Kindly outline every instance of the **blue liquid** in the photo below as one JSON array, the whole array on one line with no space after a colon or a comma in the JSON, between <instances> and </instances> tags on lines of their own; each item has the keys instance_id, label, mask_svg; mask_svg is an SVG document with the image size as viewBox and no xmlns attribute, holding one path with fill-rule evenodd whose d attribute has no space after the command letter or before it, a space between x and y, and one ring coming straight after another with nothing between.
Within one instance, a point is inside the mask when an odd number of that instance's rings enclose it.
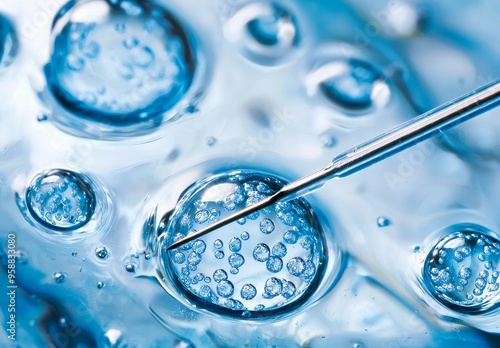
<instances>
[{"instance_id":1,"label":"blue liquid","mask_svg":"<svg viewBox=\"0 0 500 348\"><path fill-rule=\"evenodd\" d=\"M321 90L326 97L332 102L346 109L361 110L365 110L373 107L377 98L386 98L387 88L385 77L370 64L366 62L358 60L351 60L343 64L342 62L342 68L337 74L326 79L320 85Z\"/></svg>"},{"instance_id":2,"label":"blue liquid","mask_svg":"<svg viewBox=\"0 0 500 348\"><path fill-rule=\"evenodd\" d=\"M170 280L186 298L199 306L216 312L246 318L274 315L290 308L295 308L307 300L319 281L324 261L322 232L318 222L304 199L283 203L259 211L243 223L234 223L194 241L187 250L182 248L160 254L161 262ZM211 177L196 184L182 196L172 215L166 223L164 245L168 245L174 240L209 223L208 211L216 209L222 217L273 194L285 183L269 176L250 171L238 171ZM286 235L291 227L296 235L295 244L287 244ZM196 275L200 272L205 276L212 276L214 283L201 282ZM204 245L200 250L197 245Z\"/></svg>"},{"instance_id":3,"label":"blue liquid","mask_svg":"<svg viewBox=\"0 0 500 348\"><path fill-rule=\"evenodd\" d=\"M498 306L500 298L499 281L500 241L479 231L466 230L449 234L436 244L427 257L423 271L424 283L430 293L446 306L464 313L482 313Z\"/></svg>"},{"instance_id":4,"label":"blue liquid","mask_svg":"<svg viewBox=\"0 0 500 348\"><path fill-rule=\"evenodd\" d=\"M0 16L0 69L9 66L12 62L17 53L18 49L18 43L13 26L8 19L1 15Z\"/></svg>"},{"instance_id":5,"label":"blue liquid","mask_svg":"<svg viewBox=\"0 0 500 348\"><path fill-rule=\"evenodd\" d=\"M33 218L44 226L54 230L65 231L70 231L75 230L83 226L89 222L93 215L96 203L94 191L88 182L82 175L66 170L56 169L40 174L33 179L26 192L26 202L28 210Z\"/></svg>"},{"instance_id":6,"label":"blue liquid","mask_svg":"<svg viewBox=\"0 0 500 348\"><path fill-rule=\"evenodd\" d=\"M154 11L147 5L132 1L122 2L114 5L98 0L76 5L65 15L59 18L58 26L62 26L62 30L56 35L51 59L46 69L47 77L51 91L64 108L76 115L92 121L112 125L127 125L144 122L160 117L182 99L192 82L195 66L192 47L183 28L170 14L158 9ZM85 22L81 21L81 13L85 13ZM109 11L104 18L101 14L104 10Z\"/></svg>"}]
</instances>

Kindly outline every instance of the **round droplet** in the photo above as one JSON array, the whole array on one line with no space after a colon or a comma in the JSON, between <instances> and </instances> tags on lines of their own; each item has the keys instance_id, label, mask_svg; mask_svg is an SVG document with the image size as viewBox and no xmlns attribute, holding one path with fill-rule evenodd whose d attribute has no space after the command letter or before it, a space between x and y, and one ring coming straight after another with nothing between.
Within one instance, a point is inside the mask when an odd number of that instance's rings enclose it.
<instances>
[{"instance_id":1,"label":"round droplet","mask_svg":"<svg viewBox=\"0 0 500 348\"><path fill-rule=\"evenodd\" d=\"M287 264L287 268L290 274L291 274L298 277L299 276L303 273L306 267L306 264L302 258L298 257L293 257L295 258L290 259Z\"/></svg>"},{"instance_id":2,"label":"round droplet","mask_svg":"<svg viewBox=\"0 0 500 348\"><path fill-rule=\"evenodd\" d=\"M184 192L173 212L160 223L159 233L162 246L158 248L161 267L168 267L167 272L160 270L166 279L160 278L163 285L170 290L177 291L199 307L225 315L231 314L228 309L233 310L236 317L242 320L242 311L248 310L251 319L255 313L258 317L275 315L298 307L313 294L327 262L324 252L324 234L310 206L302 199L280 202L246 218L244 231L237 221L221 228L215 233L208 233L189 244L167 252L165 247L194 230L198 231L205 226L206 212L210 213L214 209L220 212L220 219L268 197L282 188L286 183L269 175L247 170L219 174L196 183ZM206 250L203 254L196 245L197 241L205 241ZM197 273L211 276L211 282L206 282ZM185 254L185 261L182 256L176 257L177 253Z\"/></svg>"},{"instance_id":3,"label":"round droplet","mask_svg":"<svg viewBox=\"0 0 500 348\"><path fill-rule=\"evenodd\" d=\"M497 307L500 302L500 293L495 285L498 284L500 253L500 241L484 229L474 226L448 234L442 238L431 250L426 259L423 270L424 283L428 291L437 299L448 307L467 313L481 313ZM488 256L484 252L486 247L488 251Z\"/></svg>"},{"instance_id":4,"label":"round droplet","mask_svg":"<svg viewBox=\"0 0 500 348\"><path fill-rule=\"evenodd\" d=\"M161 120L163 114L171 109L183 98L191 85L196 63L190 36L182 25L166 10L147 5L142 2L133 0L117 3L99 0L76 2L70 7L65 6L57 16L53 28L53 53L45 69L50 93L68 113L64 117L74 117L69 120L55 119L67 126L79 127L85 120L113 126L137 125L153 119ZM104 88L106 92L96 95L95 101L90 103L81 97L89 93ZM155 30L146 30L146 23L155 23ZM95 135L96 126L89 135ZM111 128L103 127L98 129L104 131ZM134 7L133 11L128 10L128 5ZM113 135L119 130L112 129Z\"/></svg>"},{"instance_id":5,"label":"round droplet","mask_svg":"<svg viewBox=\"0 0 500 348\"><path fill-rule=\"evenodd\" d=\"M204 241L202 240L196 240L193 244L192 248L194 252L199 253L197 254L202 254L204 253L206 249L206 245Z\"/></svg>"},{"instance_id":6,"label":"round droplet","mask_svg":"<svg viewBox=\"0 0 500 348\"><path fill-rule=\"evenodd\" d=\"M241 290L241 297L245 300L250 300L254 298L256 296L257 292L256 288L251 284L244 284Z\"/></svg>"},{"instance_id":7,"label":"round droplet","mask_svg":"<svg viewBox=\"0 0 500 348\"><path fill-rule=\"evenodd\" d=\"M261 232L265 234L269 234L273 232L275 228L273 221L271 219L265 218L260 223L260 228Z\"/></svg>"},{"instance_id":8,"label":"round droplet","mask_svg":"<svg viewBox=\"0 0 500 348\"><path fill-rule=\"evenodd\" d=\"M97 288L99 289L103 289L101 288L105 287L105 283L101 281L100 280L97 284Z\"/></svg>"},{"instance_id":9,"label":"round droplet","mask_svg":"<svg viewBox=\"0 0 500 348\"><path fill-rule=\"evenodd\" d=\"M322 66L316 70L310 73L306 81L307 87L309 94L316 94L319 89L326 98L326 99L345 110L355 112L365 112L375 109L379 109L383 107L388 103L391 93L386 77L371 64L366 61L358 59L353 59L349 60L335 60Z\"/></svg>"},{"instance_id":10,"label":"round droplet","mask_svg":"<svg viewBox=\"0 0 500 348\"><path fill-rule=\"evenodd\" d=\"M385 217L378 217L377 219L377 223L378 227L386 227L390 225L391 223L389 219Z\"/></svg>"},{"instance_id":11,"label":"round droplet","mask_svg":"<svg viewBox=\"0 0 500 348\"><path fill-rule=\"evenodd\" d=\"M286 256L287 252L286 246L281 242L277 242L272 248L272 255L282 258Z\"/></svg>"},{"instance_id":12,"label":"round droplet","mask_svg":"<svg viewBox=\"0 0 500 348\"><path fill-rule=\"evenodd\" d=\"M65 276L64 274L60 272L56 272L55 274L54 272L53 278L56 283L59 284L63 282L64 282L65 278Z\"/></svg>"},{"instance_id":13,"label":"round droplet","mask_svg":"<svg viewBox=\"0 0 500 348\"><path fill-rule=\"evenodd\" d=\"M230 240L229 245L229 250L233 252L239 252L241 249L242 243L240 239L236 237L234 237Z\"/></svg>"},{"instance_id":14,"label":"round droplet","mask_svg":"<svg viewBox=\"0 0 500 348\"><path fill-rule=\"evenodd\" d=\"M218 282L217 287L217 292L221 297L228 298L232 296L234 292L234 287L232 283L230 281L226 280L222 280Z\"/></svg>"},{"instance_id":15,"label":"round droplet","mask_svg":"<svg viewBox=\"0 0 500 348\"><path fill-rule=\"evenodd\" d=\"M244 263L245 261L244 257L240 254L236 253L232 253L228 258L229 265L232 267L237 268L241 267Z\"/></svg>"},{"instance_id":16,"label":"round droplet","mask_svg":"<svg viewBox=\"0 0 500 348\"><path fill-rule=\"evenodd\" d=\"M245 6L233 15L226 24L225 33L229 40L238 44L243 55L255 63L265 65L273 65L278 63L289 57L292 52L300 43L299 36L299 32L296 19L289 10L275 3L254 2Z\"/></svg>"},{"instance_id":17,"label":"round droplet","mask_svg":"<svg viewBox=\"0 0 500 348\"><path fill-rule=\"evenodd\" d=\"M33 218L44 226L54 230L67 231L75 230L83 226L89 222L93 215L96 203L95 195L89 180L81 174L76 173L66 170L58 169L41 173L34 178L30 184L26 192L26 199L28 210Z\"/></svg>"},{"instance_id":18,"label":"round droplet","mask_svg":"<svg viewBox=\"0 0 500 348\"><path fill-rule=\"evenodd\" d=\"M223 242L219 239L218 239L214 241L214 247L217 249L221 249L223 246Z\"/></svg>"},{"instance_id":19,"label":"round droplet","mask_svg":"<svg viewBox=\"0 0 500 348\"><path fill-rule=\"evenodd\" d=\"M276 256L270 256L267 261L266 264L267 269L271 272L274 273L278 273L283 267L283 263L282 259Z\"/></svg>"},{"instance_id":20,"label":"round droplet","mask_svg":"<svg viewBox=\"0 0 500 348\"><path fill-rule=\"evenodd\" d=\"M95 248L95 252L96 256L101 259L105 259L108 258L108 250L103 246Z\"/></svg>"},{"instance_id":21,"label":"round droplet","mask_svg":"<svg viewBox=\"0 0 500 348\"><path fill-rule=\"evenodd\" d=\"M253 257L256 261L261 262L265 262L268 260L270 252L269 248L267 245L263 243L258 243L260 244L257 244L253 251Z\"/></svg>"}]
</instances>

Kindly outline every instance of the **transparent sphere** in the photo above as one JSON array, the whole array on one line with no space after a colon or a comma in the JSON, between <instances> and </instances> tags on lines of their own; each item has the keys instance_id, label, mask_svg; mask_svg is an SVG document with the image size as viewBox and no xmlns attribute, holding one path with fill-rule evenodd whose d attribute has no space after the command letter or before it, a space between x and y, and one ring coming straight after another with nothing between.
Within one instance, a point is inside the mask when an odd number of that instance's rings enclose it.
<instances>
[{"instance_id":1,"label":"transparent sphere","mask_svg":"<svg viewBox=\"0 0 500 348\"><path fill-rule=\"evenodd\" d=\"M193 51L185 31L172 15L147 1L114 1L93 0L73 3L73 7L63 9L56 20L53 34L54 38L51 60L45 69L50 90L62 106L75 115L97 122L114 125L129 125L157 118L177 104L186 93L192 82L195 66Z\"/></svg>"},{"instance_id":2,"label":"transparent sphere","mask_svg":"<svg viewBox=\"0 0 500 348\"><path fill-rule=\"evenodd\" d=\"M424 283L430 293L446 306L459 311L473 313L483 312L498 306L500 298L499 283L499 276L500 244L497 239L478 231L464 230L465 231L451 233L440 240L433 248L428 255L425 262L423 272Z\"/></svg>"},{"instance_id":3,"label":"transparent sphere","mask_svg":"<svg viewBox=\"0 0 500 348\"><path fill-rule=\"evenodd\" d=\"M277 315L288 312L304 303L315 290L323 275L326 257L323 231L316 216L304 198L275 204L171 251L165 250L171 243L209 224L268 197L286 184L273 176L248 170L220 174L198 182L183 194L171 216L160 225L161 240L160 263L170 282L190 301L200 307L219 313L248 318Z\"/></svg>"},{"instance_id":4,"label":"transparent sphere","mask_svg":"<svg viewBox=\"0 0 500 348\"><path fill-rule=\"evenodd\" d=\"M389 102L391 92L386 80L386 77L371 64L359 59L352 59L350 60L336 60L323 65L309 74L307 81L309 89L314 93L317 89L329 101L344 110L358 112L364 112L383 107Z\"/></svg>"},{"instance_id":5,"label":"transparent sphere","mask_svg":"<svg viewBox=\"0 0 500 348\"><path fill-rule=\"evenodd\" d=\"M0 69L9 66L12 62L14 58L17 53L18 47L18 42L15 33L14 29L11 23L8 19L1 15L0 16Z\"/></svg>"},{"instance_id":6,"label":"transparent sphere","mask_svg":"<svg viewBox=\"0 0 500 348\"><path fill-rule=\"evenodd\" d=\"M96 203L95 195L93 190L88 181L80 174L61 169L55 169L37 175L32 181L26 191L26 204L29 211L33 218L41 224L51 229L69 231L77 229L83 226L89 222L93 215Z\"/></svg>"},{"instance_id":7,"label":"transparent sphere","mask_svg":"<svg viewBox=\"0 0 500 348\"><path fill-rule=\"evenodd\" d=\"M225 28L226 37L240 46L242 54L257 64L270 65L277 63L288 57L293 50L300 44L299 31L295 16L287 9L278 4L274 3L255 2L246 5L233 15L228 21Z\"/></svg>"}]
</instances>

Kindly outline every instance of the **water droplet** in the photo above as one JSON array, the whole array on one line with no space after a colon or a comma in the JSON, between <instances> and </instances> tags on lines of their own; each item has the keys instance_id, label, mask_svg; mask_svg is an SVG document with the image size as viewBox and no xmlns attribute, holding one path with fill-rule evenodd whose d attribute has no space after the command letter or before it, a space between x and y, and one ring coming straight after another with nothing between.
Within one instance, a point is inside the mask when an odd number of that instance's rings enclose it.
<instances>
[{"instance_id":1,"label":"water droplet","mask_svg":"<svg viewBox=\"0 0 500 348\"><path fill-rule=\"evenodd\" d=\"M303 273L306 267L306 265L303 259L299 257L295 257L291 259L290 259L287 264L287 268L290 274L291 274L298 277L299 276Z\"/></svg>"},{"instance_id":2,"label":"water droplet","mask_svg":"<svg viewBox=\"0 0 500 348\"><path fill-rule=\"evenodd\" d=\"M273 277L268 279L267 279L265 283L264 294L269 297L274 297L279 295L282 291L282 284L280 280L277 278Z\"/></svg>"},{"instance_id":3,"label":"water droplet","mask_svg":"<svg viewBox=\"0 0 500 348\"><path fill-rule=\"evenodd\" d=\"M225 255L223 251L217 250L214 254L215 258L220 259L224 258Z\"/></svg>"},{"instance_id":4,"label":"water droplet","mask_svg":"<svg viewBox=\"0 0 500 348\"><path fill-rule=\"evenodd\" d=\"M267 218L264 218L260 223L260 228L261 232L265 234L269 234L273 232L275 228L275 226L272 220Z\"/></svg>"},{"instance_id":5,"label":"water droplet","mask_svg":"<svg viewBox=\"0 0 500 348\"><path fill-rule=\"evenodd\" d=\"M33 218L44 226L54 230L64 230L69 231L78 229L88 223L91 219L95 209L96 199L89 180L84 175L64 170L58 169L41 173L32 180L26 192L26 200L29 212Z\"/></svg>"},{"instance_id":6,"label":"water droplet","mask_svg":"<svg viewBox=\"0 0 500 348\"><path fill-rule=\"evenodd\" d=\"M283 238L283 240L288 244L295 244L298 240L299 237L296 231L292 230L288 230L284 233Z\"/></svg>"},{"instance_id":7,"label":"water droplet","mask_svg":"<svg viewBox=\"0 0 500 348\"><path fill-rule=\"evenodd\" d=\"M206 245L204 241L199 239L195 241L194 242L192 248L194 252L199 253L197 254L202 254L204 253L206 249Z\"/></svg>"},{"instance_id":8,"label":"water droplet","mask_svg":"<svg viewBox=\"0 0 500 348\"><path fill-rule=\"evenodd\" d=\"M217 140L215 139L217 138L211 137L207 137L205 140L206 145L211 147L215 145Z\"/></svg>"},{"instance_id":9,"label":"water droplet","mask_svg":"<svg viewBox=\"0 0 500 348\"><path fill-rule=\"evenodd\" d=\"M377 223L378 227L386 227L390 225L391 223L391 222L388 218L384 217L378 217L377 219Z\"/></svg>"},{"instance_id":10,"label":"water droplet","mask_svg":"<svg viewBox=\"0 0 500 348\"><path fill-rule=\"evenodd\" d=\"M188 34L183 26L165 9L159 11L138 1L121 1L119 7L114 6L112 10L106 2L74 2L71 8L65 7L56 17L54 38L51 58L45 69L50 94L43 94L49 101L56 100L70 113L63 116L56 116L54 120L71 126L73 132L87 132L87 127L80 126L85 122L91 122L108 125L137 125L135 129L152 128L152 124L144 124L145 120L160 118L183 98L193 81L195 66L195 53ZM97 94L95 102L89 103L79 97L90 91L94 92L103 85L107 93ZM96 132L117 135L119 131L114 128L94 126L90 135L95 136ZM160 30L146 31L141 23L155 23ZM106 16L102 16L103 12L96 6L109 7ZM81 18L85 18L86 23L82 23ZM124 78L131 83L123 83Z\"/></svg>"},{"instance_id":11,"label":"water droplet","mask_svg":"<svg viewBox=\"0 0 500 348\"><path fill-rule=\"evenodd\" d=\"M56 283L59 284L63 282L64 282L65 278L66 278L64 274L60 272L56 272L55 274L54 272L53 278Z\"/></svg>"},{"instance_id":12,"label":"water droplet","mask_svg":"<svg viewBox=\"0 0 500 348\"><path fill-rule=\"evenodd\" d=\"M105 259L109 256L108 254L108 250L103 246L95 248L95 252L96 256L101 259Z\"/></svg>"},{"instance_id":13,"label":"water droplet","mask_svg":"<svg viewBox=\"0 0 500 348\"><path fill-rule=\"evenodd\" d=\"M250 300L254 298L256 296L257 292L256 288L251 284L244 284L241 290L241 297L245 300Z\"/></svg>"},{"instance_id":14,"label":"water droplet","mask_svg":"<svg viewBox=\"0 0 500 348\"><path fill-rule=\"evenodd\" d=\"M228 258L229 265L232 267L237 268L241 267L244 263L245 261L244 257L240 254L236 253L232 253Z\"/></svg>"},{"instance_id":15,"label":"water droplet","mask_svg":"<svg viewBox=\"0 0 500 348\"><path fill-rule=\"evenodd\" d=\"M193 244L190 249L181 252L187 256L197 254L204 257L196 257L194 268L203 272L204 276L193 276L195 272L188 260L176 260L175 254L181 250L167 251L163 246L158 249L160 253L160 273L166 277L175 278L170 283L199 307L225 315L230 314L227 309L247 310L254 316L252 312L254 308L261 308L259 316L266 315L272 316L275 310L297 307L287 305L293 303L297 305L306 300L318 283L316 278L322 269L323 233L310 207L304 200L300 199L274 205L260 212L254 219L247 217L244 232L236 221L222 228L217 236L209 234L198 239L204 241L209 253L203 253ZM167 245L180 236L188 235L194 226L190 226L189 221L194 219L199 212L207 211L209 216L214 208L226 216L229 211L238 211L253 203L266 198L284 186L284 182L269 176L251 171L235 171L230 175L224 173L205 179L187 189L179 199L180 203L168 217L168 222L157 232L169 236L161 241ZM286 221L294 221L290 227L276 215L287 214ZM212 278L208 284L204 280L208 274ZM208 215L204 213L199 221L203 221ZM200 291L208 296L208 300L201 296ZM162 273L165 266L169 267L168 272ZM232 285L232 295L229 288L228 282ZM241 319L240 313L233 313ZM290 238L285 238L287 230ZM296 275L291 274L288 269L292 270ZM202 284L208 287L202 289Z\"/></svg>"},{"instance_id":16,"label":"water droplet","mask_svg":"<svg viewBox=\"0 0 500 348\"><path fill-rule=\"evenodd\" d=\"M135 273L136 269L136 268L135 264L128 262L125 265L125 270L130 273Z\"/></svg>"},{"instance_id":17,"label":"water droplet","mask_svg":"<svg viewBox=\"0 0 500 348\"><path fill-rule=\"evenodd\" d=\"M372 109L374 107L380 108L386 105L389 100L391 92L385 78L374 66L367 62L356 59L346 61L337 61L326 64L310 75L311 83L319 83L319 88L322 92L330 101L339 106L348 110L359 111L364 111ZM316 86L311 87L316 89Z\"/></svg>"},{"instance_id":18,"label":"water droplet","mask_svg":"<svg viewBox=\"0 0 500 348\"><path fill-rule=\"evenodd\" d=\"M267 245L263 243L258 243L260 244L257 244L253 251L253 257L256 261L261 262L265 262L268 260L270 252L269 248Z\"/></svg>"},{"instance_id":19,"label":"water droplet","mask_svg":"<svg viewBox=\"0 0 500 348\"><path fill-rule=\"evenodd\" d=\"M454 309L479 313L490 309L496 305L500 299L500 292L494 291L490 292L485 291L490 280L497 285L497 278L491 278L492 272L497 272L496 267L488 269L485 264L489 262L498 266L499 254L483 255L484 246L494 247L498 240L481 232L472 232L467 229L463 231L450 233L444 237L432 248L427 257L424 266L424 283L429 292L442 303ZM482 254L482 260L477 256Z\"/></svg>"},{"instance_id":20,"label":"water droplet","mask_svg":"<svg viewBox=\"0 0 500 348\"><path fill-rule=\"evenodd\" d=\"M234 237L230 240L229 245L229 250L233 252L238 252L241 250L242 244L241 240L239 238L235 237Z\"/></svg>"},{"instance_id":21,"label":"water droplet","mask_svg":"<svg viewBox=\"0 0 500 348\"><path fill-rule=\"evenodd\" d=\"M280 272L283 266L283 262L282 259L276 256L270 256L267 261L266 264L267 269L271 272L274 273Z\"/></svg>"},{"instance_id":22,"label":"water droplet","mask_svg":"<svg viewBox=\"0 0 500 348\"><path fill-rule=\"evenodd\" d=\"M97 284L97 288L99 289L103 289L101 288L105 287L105 283L101 281L100 280Z\"/></svg>"},{"instance_id":23,"label":"water droplet","mask_svg":"<svg viewBox=\"0 0 500 348\"><path fill-rule=\"evenodd\" d=\"M217 292L221 297L228 298L232 296L234 292L234 287L232 283L230 281L226 280L222 280L218 282L217 287Z\"/></svg>"},{"instance_id":24,"label":"water droplet","mask_svg":"<svg viewBox=\"0 0 500 348\"><path fill-rule=\"evenodd\" d=\"M225 30L228 40L239 43L243 55L256 63L266 65L273 65L280 62L289 56L293 49L297 47L299 43L299 34L296 20L294 16L285 8L278 4L258 3L251 3L241 9L227 22Z\"/></svg>"}]
</instances>

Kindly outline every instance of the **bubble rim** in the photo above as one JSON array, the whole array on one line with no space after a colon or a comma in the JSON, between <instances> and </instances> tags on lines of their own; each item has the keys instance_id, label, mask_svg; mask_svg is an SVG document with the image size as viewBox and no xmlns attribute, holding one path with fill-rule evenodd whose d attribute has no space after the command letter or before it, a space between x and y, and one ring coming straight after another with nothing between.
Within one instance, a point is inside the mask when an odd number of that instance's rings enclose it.
<instances>
[{"instance_id":1,"label":"bubble rim","mask_svg":"<svg viewBox=\"0 0 500 348\"><path fill-rule=\"evenodd\" d=\"M441 305L443 309L454 311L460 316L483 317L497 311L500 306L500 300L485 307L481 305L468 306L464 306L452 303L447 300L446 299L431 292L425 284L425 279L428 279L425 268L427 262L431 257L433 252L437 247L442 246L451 240L455 239L458 233L468 232L480 234L493 239L500 240L497 234L488 228L475 223L456 223L440 230L438 235L434 236L431 243L431 241L427 241L425 250L428 250L418 271L420 276L418 280L418 286L428 297ZM500 293L497 297L500 299Z\"/></svg>"},{"instance_id":2,"label":"bubble rim","mask_svg":"<svg viewBox=\"0 0 500 348\"><path fill-rule=\"evenodd\" d=\"M316 222L319 226L321 240L323 249L318 268L322 268L315 275L314 284L309 284L307 290L301 294L302 300L294 301L284 306L267 311L243 310L234 310L218 305L200 301L195 295L182 290L183 286L169 268L167 257L164 257L166 250L165 244L168 240L167 233L167 226L160 222L158 230L159 236L157 240L159 246L156 256L157 262L156 269L158 281L167 292L183 304L194 310L216 318L260 322L266 322L283 320L306 310L329 292L336 284L340 278L345 268L345 258L321 214L317 214L309 203L302 198L298 198L306 203L308 213L312 212ZM174 208L165 215L172 216L174 211L183 204L191 194L202 189L212 182L213 178L231 175L237 175L242 172L253 174L257 173L264 177L272 177L286 183L281 177L274 173L258 169L246 168L220 171L215 171L210 174L206 174L200 179L188 186L182 193ZM251 316L245 316L244 312L250 312Z\"/></svg>"},{"instance_id":3,"label":"bubble rim","mask_svg":"<svg viewBox=\"0 0 500 348\"><path fill-rule=\"evenodd\" d=\"M96 236L102 236L107 233L114 220L114 211L113 204L110 193L101 181L97 179L94 175L74 170L58 168L53 168L38 172L24 188L24 194L17 192L15 193L17 205L26 222L35 228L39 235L57 242L68 243L72 243L79 242L84 239ZM89 219L83 224L75 228L71 228L49 227L46 222L42 222L29 205L27 197L28 189L35 181L59 171L61 171L82 181L93 195L93 212Z\"/></svg>"},{"instance_id":4,"label":"bubble rim","mask_svg":"<svg viewBox=\"0 0 500 348\"><path fill-rule=\"evenodd\" d=\"M54 53L54 45L55 39L65 26L57 22L68 16L80 6L92 2L105 0L79 0L68 2L58 11L53 20L50 35L51 49L48 59L43 68L45 83L44 87L37 94L42 103L52 111L48 118L49 121L62 131L70 135L83 138L108 141L121 141L136 137L147 136L159 131L164 126L190 115L189 107L199 103L203 95L203 88L207 83L212 71L208 68L207 61L209 54L191 26L188 27L182 15L162 5L158 6L151 0L141 1L141 5L149 10L140 17L159 11L163 17L174 23L181 32L187 49L184 55L190 57L192 61L192 76L181 98L168 108L158 112L151 116L144 119L137 118L134 122L118 124L112 121L105 122L111 115L111 119L126 116L131 113L116 114L103 114L104 121L75 112L65 107L63 102L58 99L52 87L51 59ZM138 114L144 108L133 112ZM162 133L155 136L162 137ZM118 6L111 4L107 3L111 6Z\"/></svg>"}]
</instances>

